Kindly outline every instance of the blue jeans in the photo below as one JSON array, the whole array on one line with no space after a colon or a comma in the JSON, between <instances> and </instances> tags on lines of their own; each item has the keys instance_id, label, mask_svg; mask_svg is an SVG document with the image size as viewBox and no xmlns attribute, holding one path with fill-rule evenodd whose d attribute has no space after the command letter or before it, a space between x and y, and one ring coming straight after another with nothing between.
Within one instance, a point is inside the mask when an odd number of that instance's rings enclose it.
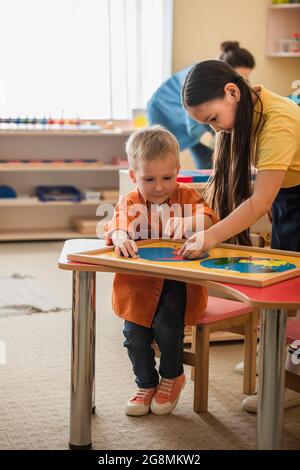
<instances>
[{"instance_id":1,"label":"blue jeans","mask_svg":"<svg viewBox=\"0 0 300 470\"><path fill-rule=\"evenodd\" d=\"M271 246L275 249L287 250L299 252L300 250L300 185L288 188L282 188L279 192L273 204L272 209L273 222L272 227L272 241Z\"/></svg>"},{"instance_id":2,"label":"blue jeans","mask_svg":"<svg viewBox=\"0 0 300 470\"><path fill-rule=\"evenodd\" d=\"M154 317L152 326L148 328L125 320L123 333L125 337L124 345L127 349L130 360L132 364L134 373L136 377L136 382L139 388L149 388L156 387L159 381L159 377L156 367L154 351L151 345L154 339L157 344L161 352L159 371L161 377L170 379L180 376L183 372L184 323L184 318L186 303L186 284L178 281L165 280L157 309Z\"/></svg>"}]
</instances>

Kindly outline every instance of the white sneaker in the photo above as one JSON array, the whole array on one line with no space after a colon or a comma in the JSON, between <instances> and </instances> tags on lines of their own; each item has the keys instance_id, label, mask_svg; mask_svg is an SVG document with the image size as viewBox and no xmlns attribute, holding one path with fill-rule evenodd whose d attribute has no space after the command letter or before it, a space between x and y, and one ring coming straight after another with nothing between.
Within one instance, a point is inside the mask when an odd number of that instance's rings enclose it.
<instances>
[{"instance_id":1,"label":"white sneaker","mask_svg":"<svg viewBox=\"0 0 300 470\"><path fill-rule=\"evenodd\" d=\"M284 404L284 409L293 408L291 407L299 406L300 404L300 394L290 389L285 389ZM256 392L251 395L245 398L242 402L242 409L248 412L253 413L257 413L257 400L258 396L257 392Z\"/></svg>"},{"instance_id":2,"label":"white sneaker","mask_svg":"<svg viewBox=\"0 0 300 470\"><path fill-rule=\"evenodd\" d=\"M243 361L239 363L235 366L234 372L238 374L243 375L244 373L244 363ZM256 375L258 375L258 370L259 366L258 363L258 359L257 357L256 364Z\"/></svg>"}]
</instances>

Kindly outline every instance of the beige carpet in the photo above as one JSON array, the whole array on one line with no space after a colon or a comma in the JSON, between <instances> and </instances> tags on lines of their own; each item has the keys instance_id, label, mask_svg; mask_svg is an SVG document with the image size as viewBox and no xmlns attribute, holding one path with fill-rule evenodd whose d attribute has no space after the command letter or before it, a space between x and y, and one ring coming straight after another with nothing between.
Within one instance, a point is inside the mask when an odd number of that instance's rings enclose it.
<instances>
[{"instance_id":1,"label":"beige carpet","mask_svg":"<svg viewBox=\"0 0 300 470\"><path fill-rule=\"evenodd\" d=\"M150 415L137 418L124 416L123 406L135 388L129 362L122 344L122 322L111 311L110 303L111 275L98 275L97 286L97 326L96 415L93 419L93 440L95 449L193 449L255 449L256 417L243 412L240 407L242 397L242 377L233 372L235 364L242 359L242 344L218 344L210 348L210 365L209 413L198 415L192 411L192 382L188 381L176 410L171 415L163 417ZM7 317L0 319L0 342L6 346L6 364L0 364L0 449L68 449L70 354L70 313L49 313ZM71 302L71 274L56 269L57 254L62 246L58 243L30 243L26 244L0 244L0 275L8 276L15 272L34 276L64 302ZM300 449L300 407L285 411L284 424L284 449Z\"/></svg>"},{"instance_id":2,"label":"beige carpet","mask_svg":"<svg viewBox=\"0 0 300 470\"><path fill-rule=\"evenodd\" d=\"M37 278L33 276L24 276L17 274L13 274L12 276L6 277L0 277L0 318L9 316L28 315L39 313L56 313L70 310L67 305L67 303L61 304L55 300L55 295L48 289L46 285L41 284Z\"/></svg>"}]
</instances>

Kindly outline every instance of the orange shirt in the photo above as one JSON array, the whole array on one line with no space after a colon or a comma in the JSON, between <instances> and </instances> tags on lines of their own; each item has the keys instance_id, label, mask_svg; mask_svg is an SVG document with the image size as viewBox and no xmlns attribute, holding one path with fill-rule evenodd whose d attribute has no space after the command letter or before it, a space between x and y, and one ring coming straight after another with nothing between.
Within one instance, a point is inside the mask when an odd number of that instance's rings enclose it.
<instances>
[{"instance_id":1,"label":"orange shirt","mask_svg":"<svg viewBox=\"0 0 300 470\"><path fill-rule=\"evenodd\" d=\"M124 319L146 327L151 327L163 287L164 279L151 277L122 274L116 274L114 279L112 300L115 313ZM131 238L135 238L130 230L130 224L138 216L130 212L130 207L134 204L141 204L141 208L148 219L147 230L150 239L150 216L151 204L145 202L138 189L137 189L122 197L116 208L113 219L107 223L104 229L106 244L112 245L111 235L116 230L122 229L129 232ZM174 204L179 204L183 210L185 204L190 204L192 211L190 215L195 215L197 205L203 204L203 213L211 217L215 224L218 220L216 214L207 204L196 190L181 183L177 183L175 189L170 198L167 202L170 206ZM185 313L185 325L194 325L198 323L207 304L207 289L194 284L187 283L187 299ZM147 234L143 234L143 239L146 239Z\"/></svg>"}]
</instances>

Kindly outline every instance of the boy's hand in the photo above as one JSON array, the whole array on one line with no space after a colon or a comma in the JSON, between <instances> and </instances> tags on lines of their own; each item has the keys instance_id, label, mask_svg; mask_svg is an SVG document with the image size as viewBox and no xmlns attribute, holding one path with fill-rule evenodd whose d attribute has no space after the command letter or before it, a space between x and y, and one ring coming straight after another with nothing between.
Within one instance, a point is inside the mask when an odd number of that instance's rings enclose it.
<instances>
[{"instance_id":1,"label":"boy's hand","mask_svg":"<svg viewBox=\"0 0 300 470\"><path fill-rule=\"evenodd\" d=\"M184 219L180 217L173 217L168 220L164 229L164 235L171 238L178 239L182 239L184 235Z\"/></svg>"},{"instance_id":2,"label":"boy's hand","mask_svg":"<svg viewBox=\"0 0 300 470\"><path fill-rule=\"evenodd\" d=\"M138 258L138 247L134 240L126 239L128 240L122 240L116 245L115 246L115 253L120 256L135 258Z\"/></svg>"},{"instance_id":3,"label":"boy's hand","mask_svg":"<svg viewBox=\"0 0 300 470\"><path fill-rule=\"evenodd\" d=\"M166 236L169 236L170 238L177 239L177 240L185 238L189 238L193 232L192 228L192 224L193 222L192 217L187 217L183 218L179 217L173 217L168 220L164 231Z\"/></svg>"}]
</instances>

